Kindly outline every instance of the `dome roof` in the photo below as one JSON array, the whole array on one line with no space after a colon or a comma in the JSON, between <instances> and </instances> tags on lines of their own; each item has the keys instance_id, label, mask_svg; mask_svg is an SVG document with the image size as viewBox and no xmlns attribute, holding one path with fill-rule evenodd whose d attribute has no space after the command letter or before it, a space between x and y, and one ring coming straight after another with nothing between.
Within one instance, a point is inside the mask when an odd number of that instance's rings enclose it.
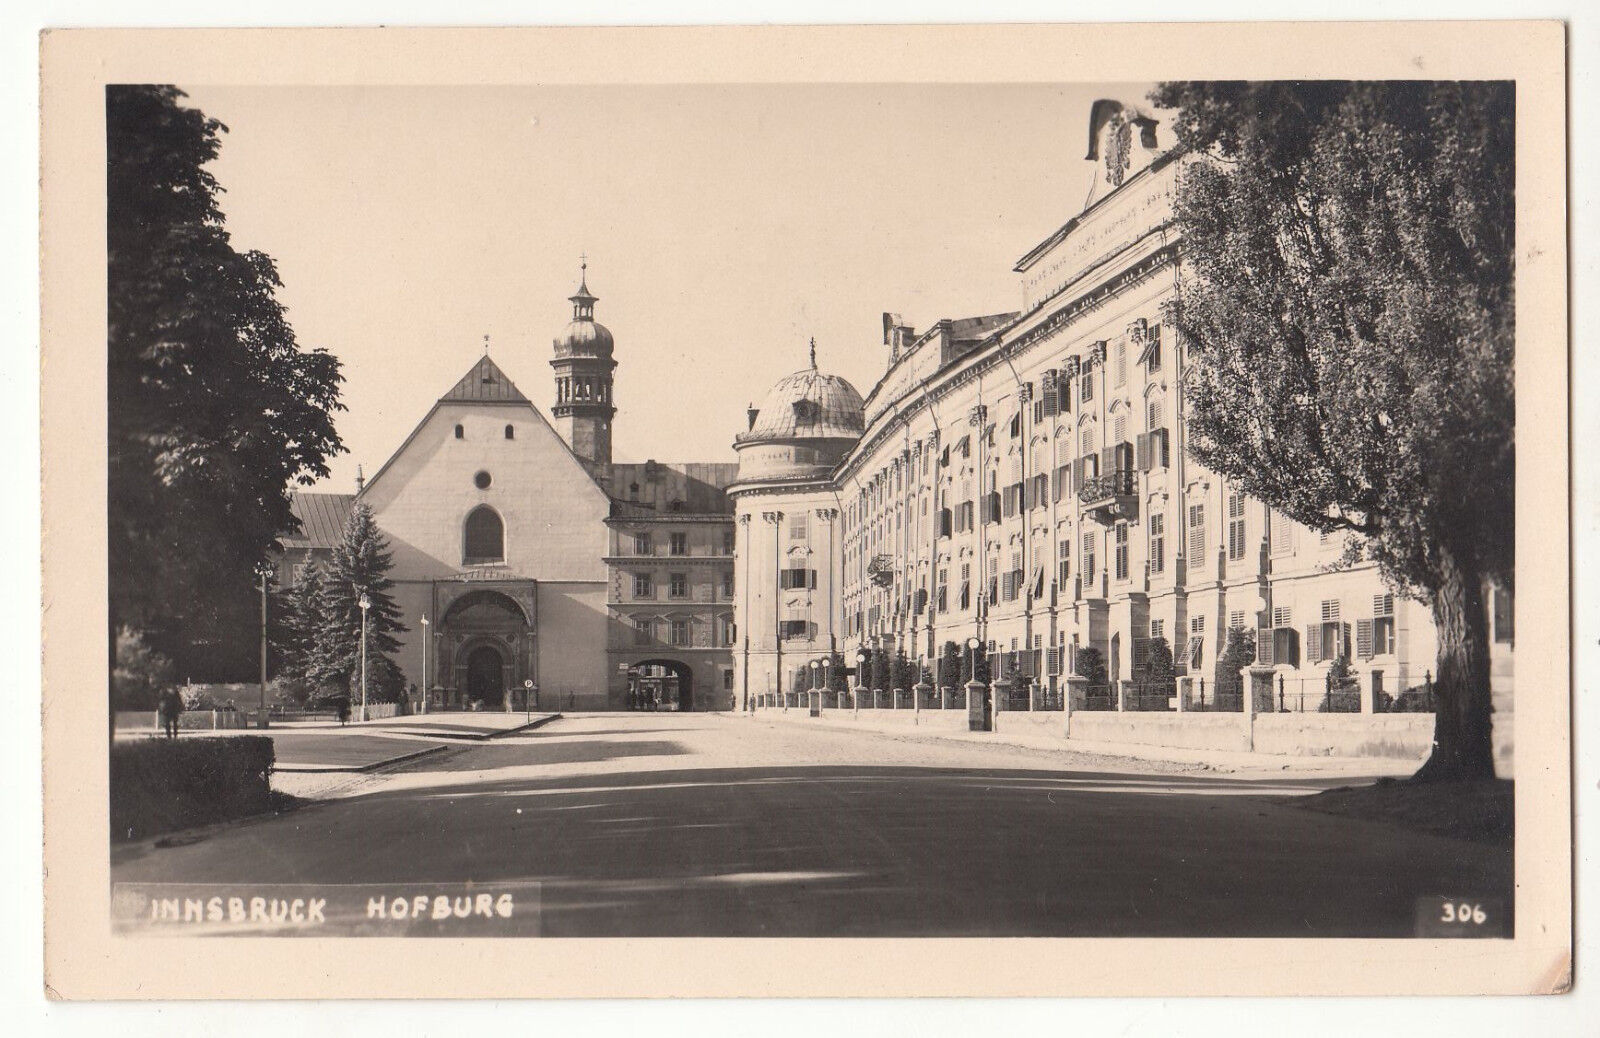
<instances>
[{"instance_id":1,"label":"dome roof","mask_svg":"<svg viewBox=\"0 0 1600 1038\"><path fill-rule=\"evenodd\" d=\"M750 428L736 438L736 443L770 440L859 438L864 431L864 404L861 396L849 382L838 376L822 373L813 366L787 376L776 384L762 402Z\"/></svg>"},{"instance_id":2,"label":"dome roof","mask_svg":"<svg viewBox=\"0 0 1600 1038\"><path fill-rule=\"evenodd\" d=\"M614 341L612 334L607 328L590 318L580 318L572 321L554 341L555 356L559 357L580 356L610 357L613 353Z\"/></svg>"},{"instance_id":3,"label":"dome roof","mask_svg":"<svg viewBox=\"0 0 1600 1038\"><path fill-rule=\"evenodd\" d=\"M612 358L614 344L612 333L602 325L594 321L594 305L599 299L588 290L586 277L587 262L583 262L579 288L569 299L573 305L573 319L554 341L554 352L557 359L576 357Z\"/></svg>"}]
</instances>

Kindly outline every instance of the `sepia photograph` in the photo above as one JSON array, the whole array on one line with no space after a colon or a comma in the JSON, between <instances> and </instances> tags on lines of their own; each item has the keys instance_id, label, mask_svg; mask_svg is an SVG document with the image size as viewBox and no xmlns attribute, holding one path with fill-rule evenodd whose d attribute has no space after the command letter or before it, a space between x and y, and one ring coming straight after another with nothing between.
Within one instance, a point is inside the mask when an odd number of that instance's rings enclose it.
<instances>
[{"instance_id":1,"label":"sepia photograph","mask_svg":"<svg viewBox=\"0 0 1600 1038\"><path fill-rule=\"evenodd\" d=\"M515 37L599 75L521 73L453 79L472 38L337 36L398 68L397 44L435 54L448 74L366 78L308 47L277 69L272 46L218 34L265 76L208 61L131 59L76 77L89 54L141 43L140 33L46 35L46 315L51 314L50 205L100 195L67 223L102 236L67 274L99 280L45 340L45 448L96 479L103 508L71 505L45 482L47 592L70 584L104 621L78 623L63 670L80 724L51 742L51 641L46 662L46 852L87 870L50 939L65 998L180 990L138 962L347 958L355 946L406 957L560 954L568 939L670 938L683 958L614 945L616 994L863 994L879 945L913 958L1016 938L1049 938L1010 993L1193 993L1163 962L1210 947L1246 967L1211 993L1554 991L1570 985L1564 250L1559 26L1511 23L1503 52L1410 67L1347 55L1299 76L1242 60L1105 62L1105 75L809 75L802 55L827 37L753 34L750 60L777 47L792 75L617 75L623 50L690 67L701 36L600 30ZM1097 956L1103 938L1171 938L1143 974L1129 945L1117 981L1046 979L1054 947ZM433 994L551 995L594 987L446 971ZM710 958L777 938L787 958L708 981ZM1008 27L994 41L1113 42L1118 30ZM186 979L200 995L317 994L313 977L258 988ZM884 994L1003 992L967 977L946 991L927 975L881 980ZM53 181L52 131L104 162ZM78 946L110 949L128 972L84 982ZM70 411L72 367L104 419L76 427ZM1440 966L1400 976L1382 970L1384 952ZM70 506L77 526L58 540L47 518ZM378 976L339 995L399 994Z\"/></svg>"}]
</instances>

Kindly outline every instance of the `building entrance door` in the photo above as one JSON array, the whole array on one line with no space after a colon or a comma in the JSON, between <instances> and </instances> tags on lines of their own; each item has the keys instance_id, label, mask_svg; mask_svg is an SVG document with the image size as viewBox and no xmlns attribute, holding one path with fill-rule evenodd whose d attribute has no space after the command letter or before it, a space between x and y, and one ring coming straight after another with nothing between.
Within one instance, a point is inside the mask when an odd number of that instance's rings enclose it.
<instances>
[{"instance_id":1,"label":"building entrance door","mask_svg":"<svg viewBox=\"0 0 1600 1038\"><path fill-rule=\"evenodd\" d=\"M492 646L484 645L473 650L467 659L467 697L469 705L474 701L480 701L483 709L499 709L503 707L505 698L504 673L504 659L500 652Z\"/></svg>"}]
</instances>

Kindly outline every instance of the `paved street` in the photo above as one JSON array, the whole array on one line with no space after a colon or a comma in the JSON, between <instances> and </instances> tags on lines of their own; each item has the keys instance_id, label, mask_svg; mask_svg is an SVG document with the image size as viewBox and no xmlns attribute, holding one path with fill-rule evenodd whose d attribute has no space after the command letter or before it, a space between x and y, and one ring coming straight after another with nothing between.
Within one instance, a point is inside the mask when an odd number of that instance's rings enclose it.
<instances>
[{"instance_id":1,"label":"paved street","mask_svg":"<svg viewBox=\"0 0 1600 1038\"><path fill-rule=\"evenodd\" d=\"M162 848L150 841L113 848L114 880L252 883L402 883L535 881L543 891L542 933L552 936L800 936L1015 935L1410 936L1415 900L1425 894L1510 897L1511 851L1293 808L1291 798L1355 779L1301 778L1265 771L1224 774L1204 768L916 737L806 728L739 717L657 713L573 716L489 743L460 745L370 776L280 776L288 791L328 798L289 814L215 830L194 843Z\"/></svg>"}]
</instances>

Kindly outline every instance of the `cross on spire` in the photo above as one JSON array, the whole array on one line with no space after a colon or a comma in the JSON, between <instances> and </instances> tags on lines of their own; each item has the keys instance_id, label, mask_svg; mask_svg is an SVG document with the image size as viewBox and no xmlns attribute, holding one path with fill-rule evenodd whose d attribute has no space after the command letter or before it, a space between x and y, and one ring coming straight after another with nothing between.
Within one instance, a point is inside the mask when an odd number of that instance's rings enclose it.
<instances>
[{"instance_id":1,"label":"cross on spire","mask_svg":"<svg viewBox=\"0 0 1600 1038\"><path fill-rule=\"evenodd\" d=\"M484 354L487 356L490 350L490 338L489 334L483 334Z\"/></svg>"}]
</instances>

